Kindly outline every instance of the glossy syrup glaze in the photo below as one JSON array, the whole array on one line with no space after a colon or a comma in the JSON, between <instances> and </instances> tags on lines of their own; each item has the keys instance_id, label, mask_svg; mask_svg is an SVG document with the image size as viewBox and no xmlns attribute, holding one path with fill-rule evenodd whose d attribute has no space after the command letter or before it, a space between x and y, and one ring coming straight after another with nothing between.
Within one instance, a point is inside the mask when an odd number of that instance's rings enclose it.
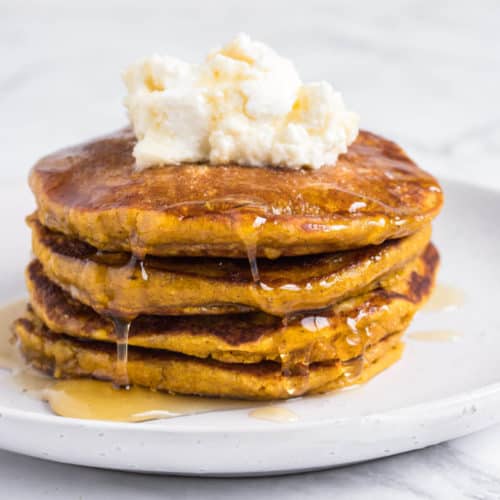
<instances>
[{"instance_id":1,"label":"glossy syrup glaze","mask_svg":"<svg viewBox=\"0 0 500 500\"><path fill-rule=\"evenodd\" d=\"M466 301L466 295L464 291L457 287L438 283L429 300L425 305L423 309L427 311L432 311L455 310L463 306Z\"/></svg>"},{"instance_id":2,"label":"glossy syrup glaze","mask_svg":"<svg viewBox=\"0 0 500 500\"><path fill-rule=\"evenodd\" d=\"M15 344L15 339L11 330L11 326L14 321L25 313L26 309L26 301L22 300L17 302L12 303L0 308L0 369L9 370L17 370L22 364L22 358Z\"/></svg>"},{"instance_id":3,"label":"glossy syrup glaze","mask_svg":"<svg viewBox=\"0 0 500 500\"><path fill-rule=\"evenodd\" d=\"M356 141L334 166L327 166L315 171L247 167L234 165L211 166L182 164L136 171L131 152L135 141L131 131L125 131L58 152L43 159L33 168L30 183L39 207L39 217L45 225L87 241L101 249L130 251L140 257L147 255L177 255L245 257L252 254L273 258L283 255L301 255L377 244L388 238L409 234L431 220L439 211L442 201L441 189L434 178L417 167L396 144L368 132L361 132Z\"/></svg>"},{"instance_id":4,"label":"glossy syrup glaze","mask_svg":"<svg viewBox=\"0 0 500 500\"><path fill-rule=\"evenodd\" d=\"M453 342L461 339L463 335L459 332L452 330L429 330L427 331L417 331L408 333L408 338L419 341L430 342Z\"/></svg>"},{"instance_id":5,"label":"glossy syrup glaze","mask_svg":"<svg viewBox=\"0 0 500 500\"><path fill-rule=\"evenodd\" d=\"M117 376L113 383L119 388L129 390L128 365L128 354L129 334L132 321L122 319L114 316L112 319L114 326L116 342L116 351Z\"/></svg>"},{"instance_id":6,"label":"glossy syrup glaze","mask_svg":"<svg viewBox=\"0 0 500 500\"><path fill-rule=\"evenodd\" d=\"M432 312L449 311L454 311L464 306L466 302L466 295L464 291L458 287L442 284L437 284L428 302L424 305L423 310ZM445 329L435 329L423 331L413 331L407 334L409 339L426 342L453 342L458 341L463 337L463 333L455 330Z\"/></svg>"},{"instance_id":7,"label":"glossy syrup glaze","mask_svg":"<svg viewBox=\"0 0 500 500\"><path fill-rule=\"evenodd\" d=\"M12 332L12 325L14 321L25 314L26 310L26 300L21 300L16 302L0 307L0 371L5 371L9 372L9 377L2 379L8 381L29 397L40 399L44 390L53 384L53 379L35 370L27 364L16 344L16 340Z\"/></svg>"},{"instance_id":8,"label":"glossy syrup glaze","mask_svg":"<svg viewBox=\"0 0 500 500\"><path fill-rule=\"evenodd\" d=\"M118 388L107 382L85 379L70 379L55 382L52 386L44 390L43 397L49 404L53 412L61 416L86 419L131 422L141 422L211 412L247 408L256 405L250 402L222 399L172 395L135 386L126 389Z\"/></svg>"},{"instance_id":9,"label":"glossy syrup glaze","mask_svg":"<svg viewBox=\"0 0 500 500\"><path fill-rule=\"evenodd\" d=\"M248 209L264 210L267 216L292 215L329 215L339 213L381 213L393 217L421 214L426 191L439 192L438 184L432 176L417 167L396 144L363 130L356 141L335 165L323 167L315 171L272 168L258 169L235 165L208 166L197 164L185 164L168 166L139 171L134 170L134 160L131 153L135 142L133 135L128 129L115 134L49 155L38 162L32 173L32 185L41 181L52 198L70 207L97 210L130 206L140 209L168 211L184 218L206 213L224 213L237 208L240 215Z\"/></svg>"},{"instance_id":10,"label":"glossy syrup glaze","mask_svg":"<svg viewBox=\"0 0 500 500\"><path fill-rule=\"evenodd\" d=\"M253 410L249 412L249 416L256 419L270 421L278 423L285 423L294 422L299 419L298 415L287 408L278 406L265 406Z\"/></svg>"}]
</instances>

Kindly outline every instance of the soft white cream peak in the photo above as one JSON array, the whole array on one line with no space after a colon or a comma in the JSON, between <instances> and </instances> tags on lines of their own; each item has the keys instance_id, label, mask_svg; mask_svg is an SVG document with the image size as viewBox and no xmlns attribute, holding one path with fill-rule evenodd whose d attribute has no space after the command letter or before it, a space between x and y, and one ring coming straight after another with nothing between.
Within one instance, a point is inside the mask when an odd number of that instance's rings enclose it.
<instances>
[{"instance_id":1,"label":"soft white cream peak","mask_svg":"<svg viewBox=\"0 0 500 500\"><path fill-rule=\"evenodd\" d=\"M346 109L341 95L327 82L303 83L291 61L280 56L265 44L251 40L247 35L241 34L223 48L210 52L204 63L200 65L190 64L173 58L155 55L130 66L123 75L128 92L125 102L133 128L138 140L134 150L138 169L185 162L202 162L212 164L238 164L258 167L275 166L297 169L302 167L317 168L335 163L339 154L343 154L358 135L358 116Z\"/></svg>"}]
</instances>

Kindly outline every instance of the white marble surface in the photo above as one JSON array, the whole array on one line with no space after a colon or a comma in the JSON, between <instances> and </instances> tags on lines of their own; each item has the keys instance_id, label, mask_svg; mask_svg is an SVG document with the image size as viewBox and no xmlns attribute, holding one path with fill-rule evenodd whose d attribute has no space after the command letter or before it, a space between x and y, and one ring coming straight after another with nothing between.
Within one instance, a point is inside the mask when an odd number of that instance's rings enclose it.
<instances>
[{"instance_id":1,"label":"white marble surface","mask_svg":"<svg viewBox=\"0 0 500 500\"><path fill-rule=\"evenodd\" d=\"M8 492L17 500L49 498L53 500L82 499L158 499L251 500L267 498L292 500L334 498L338 500L359 500L369 498L373 500L418 500L423 499L464 500L492 500L500 498L500 454L497 447L500 442L500 429L495 429L426 449L363 464L319 472L288 476L240 479L212 479L155 476L97 470L45 462L0 451L0 483L3 491Z\"/></svg>"},{"instance_id":2,"label":"white marble surface","mask_svg":"<svg viewBox=\"0 0 500 500\"><path fill-rule=\"evenodd\" d=\"M23 183L31 164L40 156L56 148L121 126L126 119L121 103L123 88L118 73L129 61L154 51L170 53L193 60L201 58L206 50L242 31L264 40L295 61L305 79L326 79L342 90L349 106L361 114L363 126L398 140L421 165L440 176L453 177L500 189L500 28L500 3L496 1L408 1L346 2L310 0L306 2L257 0L251 2L209 1L150 2L126 0L65 2L61 0L2 2L0 8L0 183ZM291 477L232 480L152 477L63 466L0 452L0 489L16 498L249 498L266 497L294 499L312 498L500 499L500 427L421 451L352 467Z\"/></svg>"}]
</instances>

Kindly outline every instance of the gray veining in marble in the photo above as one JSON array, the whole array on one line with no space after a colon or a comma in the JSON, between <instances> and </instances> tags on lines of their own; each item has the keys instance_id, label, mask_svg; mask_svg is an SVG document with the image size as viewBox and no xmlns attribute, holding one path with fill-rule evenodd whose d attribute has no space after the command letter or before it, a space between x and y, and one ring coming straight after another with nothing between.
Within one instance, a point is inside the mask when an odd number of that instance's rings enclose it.
<instances>
[{"instance_id":1,"label":"gray veining in marble","mask_svg":"<svg viewBox=\"0 0 500 500\"><path fill-rule=\"evenodd\" d=\"M327 79L342 91L349 106L361 113L362 125L399 141L421 165L435 173L500 189L500 2L494 0L474 1L450 1L382 0L365 2L312 0L306 2L261 0L244 2L189 0L176 1L96 0L66 2L62 0L16 1L0 0L0 182L20 183L36 158L58 147L120 127L126 119L122 104L123 88L118 74L131 60L158 50L196 61L209 49L242 30L268 43L295 61L304 79ZM249 498L423 499L500 499L500 428L496 428L424 450L341 469L280 478L228 480L145 476L65 466L0 452L0 498L7 493L18 500L37 498L204 498L208 499Z\"/></svg>"}]
</instances>

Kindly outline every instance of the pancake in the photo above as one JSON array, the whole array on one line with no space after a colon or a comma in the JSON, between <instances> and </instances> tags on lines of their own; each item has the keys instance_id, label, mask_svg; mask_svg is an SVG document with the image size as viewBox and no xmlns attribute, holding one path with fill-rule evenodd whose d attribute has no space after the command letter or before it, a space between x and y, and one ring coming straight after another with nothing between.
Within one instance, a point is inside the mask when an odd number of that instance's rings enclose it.
<instances>
[{"instance_id":1,"label":"pancake","mask_svg":"<svg viewBox=\"0 0 500 500\"><path fill-rule=\"evenodd\" d=\"M404 237L426 226L439 212L442 202L441 188L433 177L417 167L396 143L362 130L347 152L340 156L336 164L312 171L271 168L256 168L233 165L214 166L182 164L136 171L132 154L135 138L129 128L114 134L57 152L42 159L32 169L30 184L37 201L40 221L48 227L84 241L101 250L130 252L142 259L145 255L168 256L210 256L243 258L248 254L269 258L330 252L379 244L387 239Z\"/></svg>"},{"instance_id":2,"label":"pancake","mask_svg":"<svg viewBox=\"0 0 500 500\"><path fill-rule=\"evenodd\" d=\"M177 352L192 356L204 358L209 357L227 363L257 363L265 360L280 361L283 356L307 350L311 362L325 361L337 357L344 361L362 354L366 346L376 343L389 333L406 329L414 314L431 292L439 260L435 247L429 245L421 256L407 265L400 278L386 284L385 288L380 288L342 302L330 309L313 314L289 319L284 325L280 318L262 313L252 313L217 316L139 316L131 325L128 340L129 345ZM116 342L117 338L113 321L96 313L93 309L75 300L47 277L38 261L33 261L27 268L26 276L31 306L36 314L53 333L99 341Z\"/></svg>"},{"instance_id":3,"label":"pancake","mask_svg":"<svg viewBox=\"0 0 500 500\"><path fill-rule=\"evenodd\" d=\"M386 337L367 350L363 358L344 363L337 360L312 364L307 374L284 376L280 364L269 361L253 364L222 363L211 359L202 359L165 351L133 347L129 349L128 370L130 384L173 393L260 400L284 399L305 394L320 393L343 387L350 384L364 382L392 364L400 357L402 350L399 332ZM108 343L84 341L51 332L35 316L18 319L14 325L14 331L24 356L35 367L56 378L91 377L106 380L116 380L118 373L114 346ZM353 367L361 368L352 371Z\"/></svg>"},{"instance_id":4,"label":"pancake","mask_svg":"<svg viewBox=\"0 0 500 500\"><path fill-rule=\"evenodd\" d=\"M231 259L193 258L148 258L139 265L130 265L130 255L123 253L101 252L87 244L47 229L32 217L30 223L33 233L33 251L49 278L71 293L73 297L100 312L131 319L142 314L165 315L190 314L217 314L260 310L267 313L281 316L298 311L324 308L348 297L376 287L387 277L421 254L430 241L430 225L405 238L385 241L381 245L323 255L284 258L274 261L264 259L259 261L259 282L255 282L247 261Z\"/></svg>"}]
</instances>

